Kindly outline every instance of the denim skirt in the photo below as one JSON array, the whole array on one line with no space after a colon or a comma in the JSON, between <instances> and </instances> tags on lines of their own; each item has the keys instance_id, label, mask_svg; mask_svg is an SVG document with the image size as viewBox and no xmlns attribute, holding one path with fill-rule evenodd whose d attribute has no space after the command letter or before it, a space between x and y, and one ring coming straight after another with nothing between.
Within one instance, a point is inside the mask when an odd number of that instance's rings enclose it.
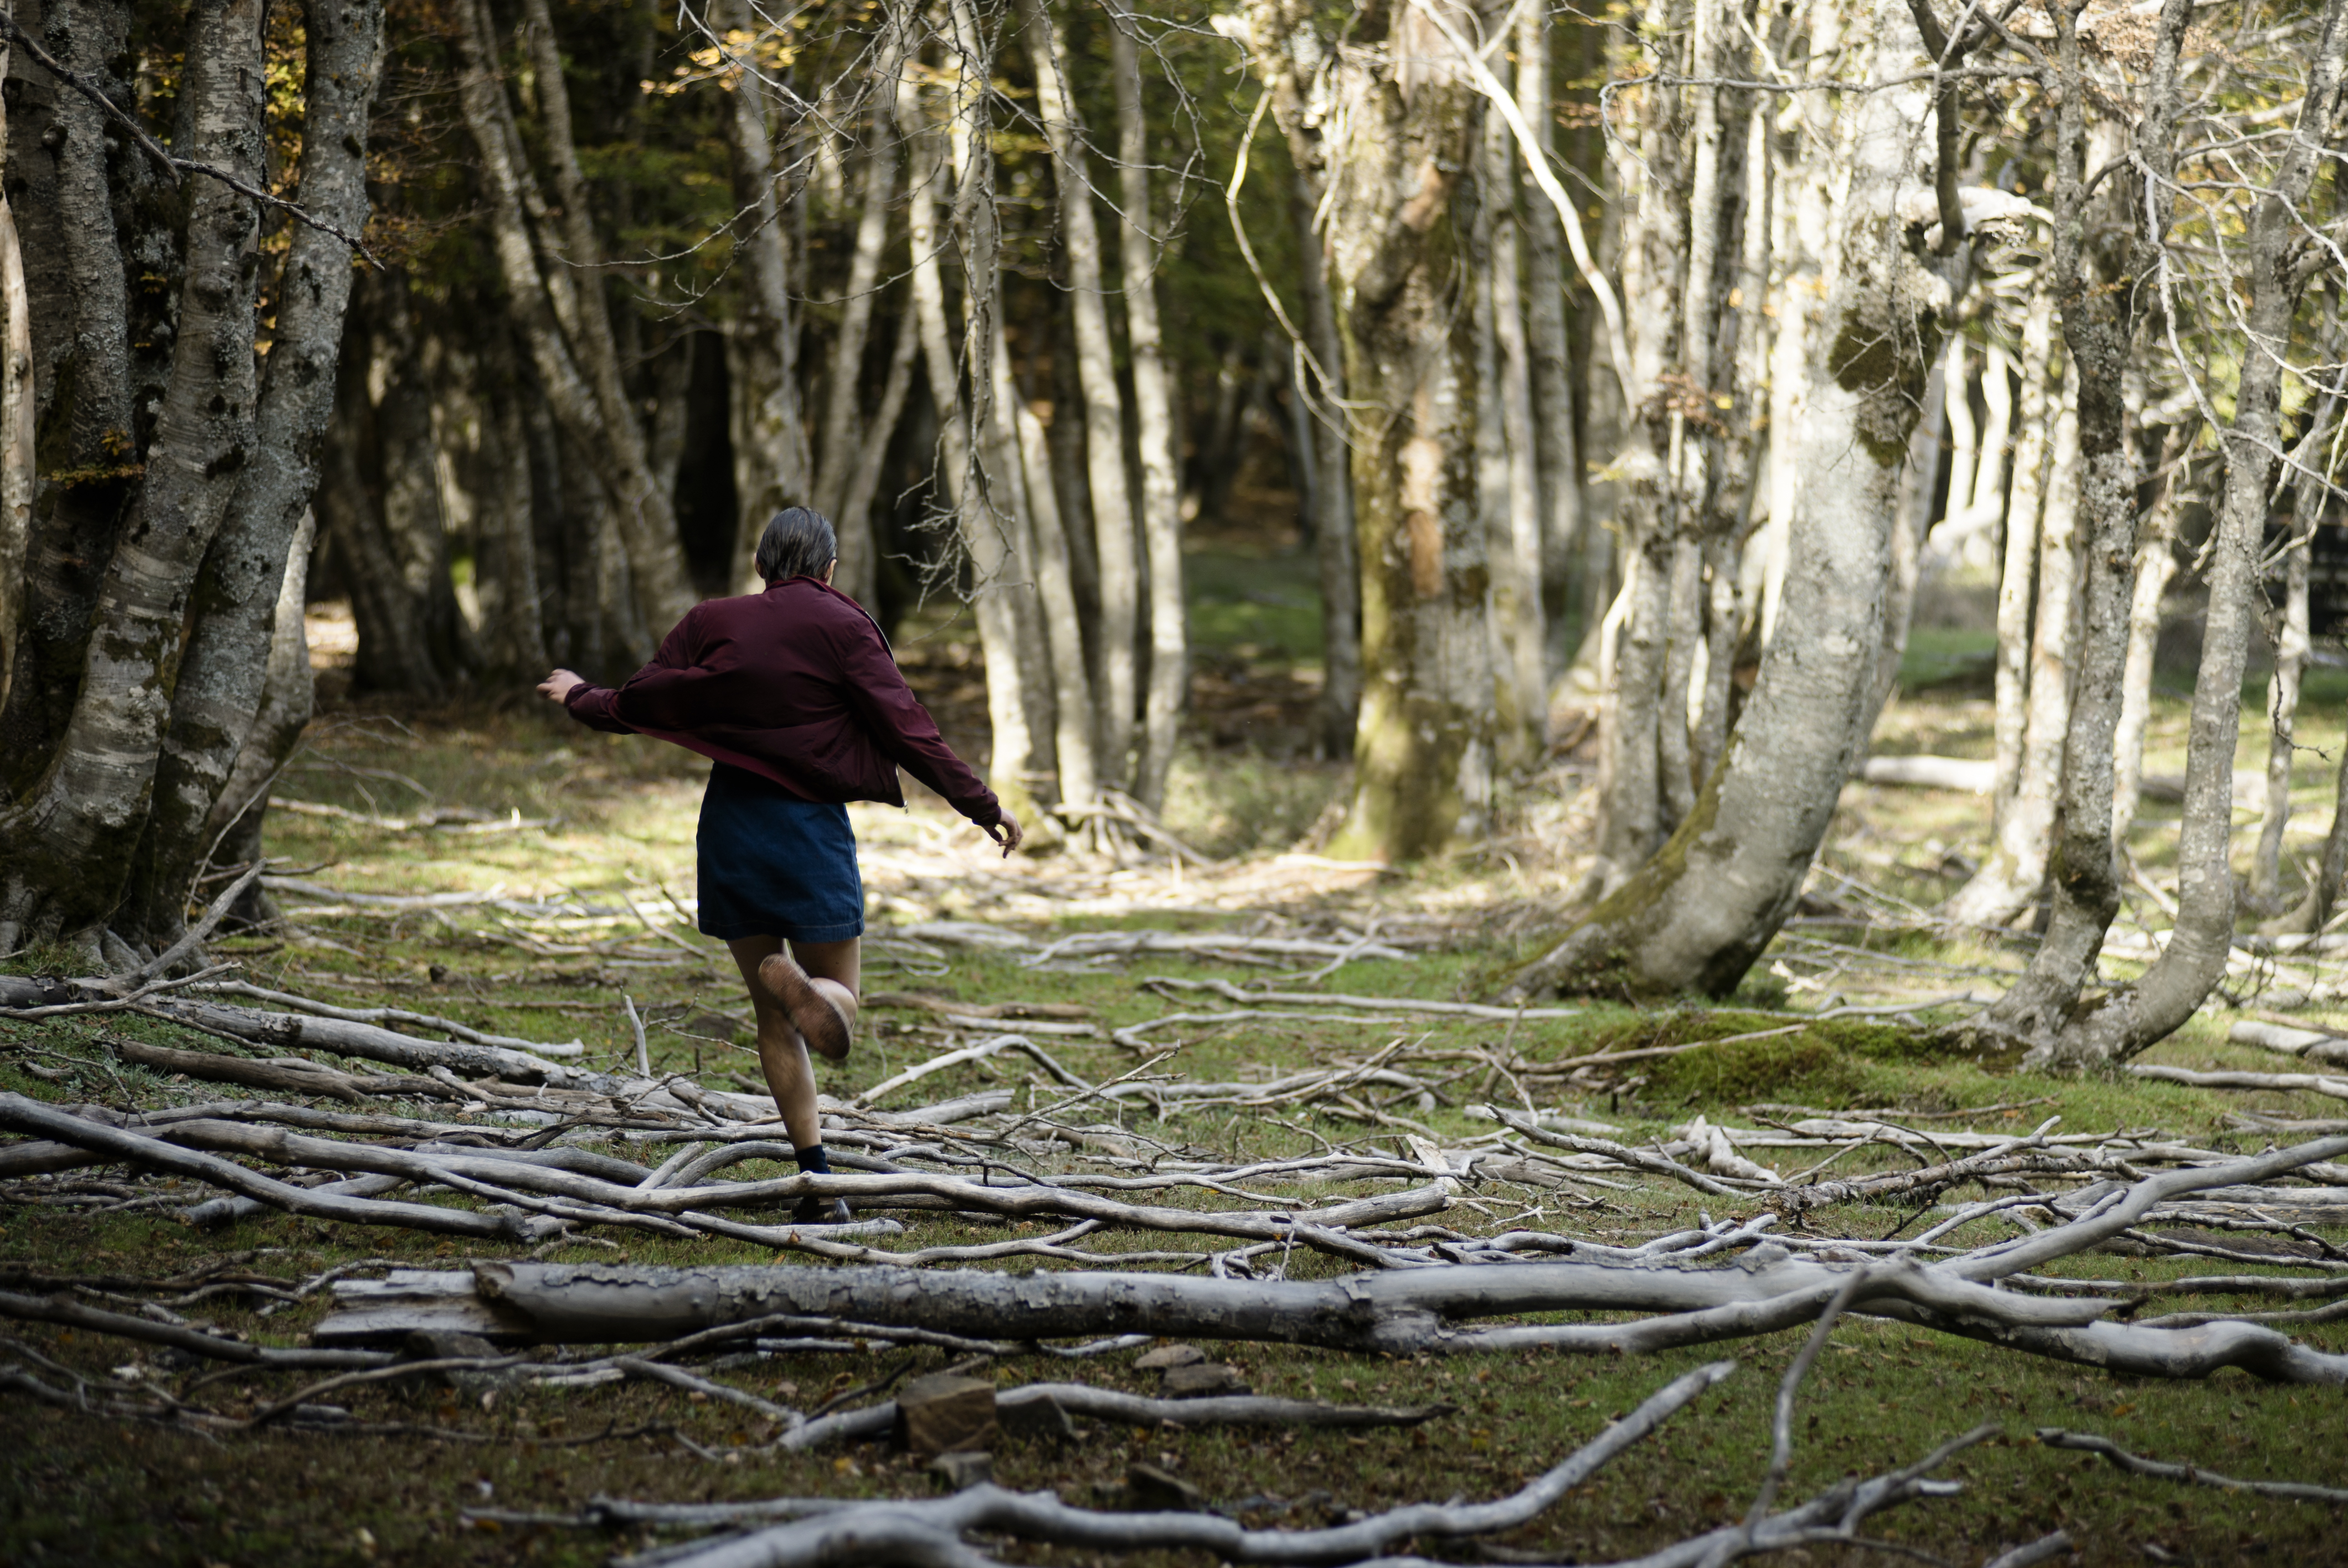
<instances>
[{"instance_id":1,"label":"denim skirt","mask_svg":"<svg viewBox=\"0 0 2348 1568\"><path fill-rule=\"evenodd\" d=\"M752 772L721 763L713 764L696 829L699 930L721 940L765 934L794 942L819 943L846 940L862 935L864 906L852 828L844 804L805 801Z\"/></svg>"}]
</instances>

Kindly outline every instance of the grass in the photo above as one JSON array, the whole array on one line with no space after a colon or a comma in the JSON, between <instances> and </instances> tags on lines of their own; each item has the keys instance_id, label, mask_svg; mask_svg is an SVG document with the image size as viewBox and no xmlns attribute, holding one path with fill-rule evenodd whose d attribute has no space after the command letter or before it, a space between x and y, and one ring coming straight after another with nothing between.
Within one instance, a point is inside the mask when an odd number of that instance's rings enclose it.
<instances>
[{"instance_id":1,"label":"grass","mask_svg":"<svg viewBox=\"0 0 2348 1568\"><path fill-rule=\"evenodd\" d=\"M474 1437L256 1435L216 1442L7 1401L12 1459L0 1468L0 1563L588 1563L652 1538L463 1526L463 1507L567 1511L599 1494L664 1500L925 1493L930 1479L877 1445L783 1457L761 1451L759 1425L675 1389L637 1385L479 1397L414 1386L335 1395L362 1420L455 1430ZM1230 1350L1259 1392L1458 1405L1426 1428L1365 1434L1135 1431L1097 1423L1071 1441L1009 1438L996 1451L998 1480L1087 1502L1139 1460L1170 1469L1245 1519L1301 1524L1406 1501L1498 1495L1542 1470L1683 1369L1725 1356L1743 1368L1648 1443L1497 1546L1557 1562L1624 1557L1740 1514L1766 1465L1769 1401L1801 1335L1625 1359L1541 1354L1391 1360L1275 1346ZM2339 1511L2134 1479L2034 1441L2042 1424L2097 1430L2138 1451L2248 1476L2336 1481L2348 1410L2335 1390L2269 1388L2231 1371L2198 1384L2131 1380L1872 1320L1844 1326L1802 1394L1789 1497L1902 1462L1982 1420L2003 1433L1948 1469L1965 1493L1879 1518L1874 1534L1968 1563L2061 1524L2084 1544L2085 1561L2308 1562L2338 1560ZM526 709L450 713L427 725L346 712L327 723L283 793L360 812L458 804L553 822L530 831L395 833L334 818L273 814L271 850L339 888L387 892L493 887L657 901L690 895L700 764L671 749L594 734ZM1265 859L1192 881L1052 863L1000 866L932 802L906 813L856 807L876 928L933 918L982 918L1044 934L1117 925L1215 930L1270 916L1370 919L1454 911L1451 945L1410 962L1352 963L1332 982L1348 991L1453 998L1500 968L1515 949L1480 917L1497 886L1464 864L1417 879L1277 881ZM1753 1103L1981 1113L1936 1124L2022 1129L2058 1112L2066 1130L2152 1127L2218 1149L2260 1146L2228 1119L2240 1108L2323 1116L2333 1103L2299 1095L2231 1096L2126 1079L2045 1081L1943 1052L1906 1023L1848 1019L1658 1059L1563 1107L1652 1138L1698 1113L1744 1122ZM226 943L255 979L360 1006L392 1001L510 1034L583 1041L592 1063L629 1048L618 991L672 1020L692 1009L741 1009L730 966L716 950L673 968L533 957L497 920L461 910L440 918L299 916L281 936ZM1958 969L1995 957L1988 948L1807 926L1764 958L1736 1008L1590 1006L1570 1020L1426 1020L1403 1030L1301 1021L1187 1032L1169 1070L1213 1080L1365 1053L1401 1033L1429 1046L1508 1042L1543 1061L1770 1030L1789 982L1769 972L1797 935ZM366 1257L457 1268L464 1244L270 1215L201 1235L161 1215L0 1206L0 1270L163 1276L230 1256L282 1279ZM1081 1001L1117 1026L1169 1010L1138 983L1148 977L1255 979L1257 969L1155 956L1127 969L1065 974L957 949L945 971L873 948L867 991L922 987L963 1001ZM0 1088L51 1100L166 1104L222 1092L107 1061L104 1031L218 1050L150 1019L0 1024ZM1828 863L1906 898L1946 892L1924 841L1979 846L1979 806L1920 792L1853 791ZM1177 829L1247 850L1284 849L1334 791L1262 760L1195 753L1184 763ZM1578 1209L1556 1194L1488 1186L1452 1217L1464 1226L1524 1223L1614 1242L1694 1219L1698 1200L1680 1189L1604 1190L1602 1206ZM1223 1112L1162 1123L1128 1111L1133 1130L1173 1143L1272 1157L1364 1137L1355 1122ZM722 1375L802 1409L909 1361L918 1373L944 1357L880 1351L771 1358ZM825 1092L848 1094L941 1049L914 1012L876 1009L850 1063L821 1069ZM149 1348L18 1324L17 1337L91 1377L161 1361ZM222 1296L183 1312L266 1341L294 1344L326 1309L316 1300L265 1318ZM2149 1060L2267 1068L2274 1059L2224 1040L2224 1016L2207 1013ZM771 1263L763 1248L613 1236L638 1264ZM747 1051L654 1028L655 1068L755 1072ZM1447 1140L1484 1131L1461 1107L1509 1090L1471 1075L1446 1088L1453 1103L1397 1108ZM1026 1063L994 1061L938 1073L900 1103L1000 1085L1032 1093ZM2056 1272L2134 1281L2209 1271L2208 1264L2098 1254ZM1975 702L1908 698L1894 716L1928 739L1972 725ZM1053 1039L1047 1048L1091 1079L1128 1071L1136 1059L1108 1044ZM232 1410L284 1396L293 1376L247 1374L211 1390ZM997 1240L1020 1227L918 1219L906 1243ZM1846 1235L1879 1236L1913 1215L1887 1206L1834 1212ZM1014 1357L988 1368L1004 1384L1072 1375L1064 1361ZM1142 1392L1148 1379L1115 1356L1073 1374ZM658 1422L725 1457L700 1460L667 1436L577 1440ZM1105 1235L1101 1248L1208 1250L1204 1240ZM1083 1554L1011 1547L1005 1561L1075 1564ZM2305 1343L2348 1351L2348 1327L2307 1328ZM57 966L63 955L35 951L6 962L27 973ZM1867 1150L1836 1171L1889 1168L1900 1157ZM1336 1274L1329 1259L1298 1254L1298 1277ZM1793 1562L1882 1561L1816 1548ZM2155 733L2164 747L2182 733L2172 704ZM580 1245L557 1257L610 1260L610 1250Z\"/></svg>"}]
</instances>

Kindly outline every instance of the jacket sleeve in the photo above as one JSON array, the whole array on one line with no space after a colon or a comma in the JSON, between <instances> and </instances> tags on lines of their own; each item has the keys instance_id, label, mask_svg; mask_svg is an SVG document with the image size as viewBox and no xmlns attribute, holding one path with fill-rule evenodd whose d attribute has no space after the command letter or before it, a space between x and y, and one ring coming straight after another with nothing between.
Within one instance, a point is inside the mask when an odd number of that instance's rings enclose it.
<instances>
[{"instance_id":1,"label":"jacket sleeve","mask_svg":"<svg viewBox=\"0 0 2348 1568\"><path fill-rule=\"evenodd\" d=\"M837 638L844 683L850 703L885 756L946 800L963 815L982 828L1002 821L1003 810L995 795L944 742L933 720L910 689L877 627L859 610L860 624L843 628Z\"/></svg>"},{"instance_id":2,"label":"jacket sleeve","mask_svg":"<svg viewBox=\"0 0 2348 1568\"><path fill-rule=\"evenodd\" d=\"M663 690L691 667L695 645L696 606L666 635L653 660L616 689L583 682L571 691L564 704L572 716L593 729L613 733L634 733L640 726L657 729L678 727L662 723Z\"/></svg>"}]
</instances>

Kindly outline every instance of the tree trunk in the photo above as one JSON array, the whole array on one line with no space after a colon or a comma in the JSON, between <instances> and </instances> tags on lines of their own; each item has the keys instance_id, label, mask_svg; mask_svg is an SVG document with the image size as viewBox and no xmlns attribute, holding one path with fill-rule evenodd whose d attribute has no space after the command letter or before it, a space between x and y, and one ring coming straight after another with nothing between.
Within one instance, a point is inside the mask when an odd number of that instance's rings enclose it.
<instances>
[{"instance_id":1,"label":"tree trunk","mask_svg":"<svg viewBox=\"0 0 2348 1568\"><path fill-rule=\"evenodd\" d=\"M5 710L20 621L29 608L18 596L25 577L36 477L35 434L36 407L28 286L12 206L5 190L0 190L0 712ZM0 105L0 169L8 169L8 130L5 103ZM0 82L7 78L12 50L0 42Z\"/></svg>"},{"instance_id":2,"label":"tree trunk","mask_svg":"<svg viewBox=\"0 0 2348 1568\"><path fill-rule=\"evenodd\" d=\"M2302 504L2292 518L2286 546L2284 601L2273 638L2274 664L2266 704L2269 726L2264 811L2250 877L2250 893L2260 914L2273 914L2281 897L2281 847L2290 811L2291 776L2302 674L2309 653L2309 560L2317 516Z\"/></svg>"},{"instance_id":3,"label":"tree trunk","mask_svg":"<svg viewBox=\"0 0 2348 1568\"><path fill-rule=\"evenodd\" d=\"M2053 293L2043 282L2032 293L2021 339L2020 441L2015 453L2013 487L2006 504L2002 571L1997 605L1993 733L1996 780L1992 797L1992 857L1942 907L1948 918L1969 923L2004 923L2036 894L2044 875L2042 857L2025 887L2015 887L2032 869L2008 845L2028 846L2044 841L2013 821L2024 809L2020 799L2031 713L2032 609L2034 571L2041 557L2040 523L2050 424L2047 414L2054 328ZM2040 592L2041 624L2047 596Z\"/></svg>"},{"instance_id":4,"label":"tree trunk","mask_svg":"<svg viewBox=\"0 0 2348 1568\"><path fill-rule=\"evenodd\" d=\"M1497 558L1508 559L1511 599L1495 605L1509 661L1501 668L1515 685L1517 711L1527 749L1536 753L1547 737L1546 630L1543 615L1543 519L1540 477L1540 447L1533 406L1531 350L1520 283L1522 204L1513 202L1495 213L1489 292L1499 355L1499 382L1493 389L1506 448L1506 525L1490 545ZM1512 168L1504 128L1494 115L1488 123L1486 176L1496 194L1509 190Z\"/></svg>"},{"instance_id":5,"label":"tree trunk","mask_svg":"<svg viewBox=\"0 0 2348 1568\"><path fill-rule=\"evenodd\" d=\"M530 395L504 322L489 322L479 354L485 395L480 412L483 465L489 504L477 521L474 547L483 669L494 680L514 683L541 674L549 666L537 563L536 499L526 408Z\"/></svg>"},{"instance_id":6,"label":"tree trunk","mask_svg":"<svg viewBox=\"0 0 2348 1568\"><path fill-rule=\"evenodd\" d=\"M1489 116L1478 137L1471 214L1466 238L1463 312L1470 316L1476 411L1473 431L1473 461L1478 517L1490 572L1492 610L1485 628L1489 642L1488 657L1494 677L1491 699L1496 761L1502 768L1516 769L1527 759L1529 728L1542 709L1537 699L1528 710L1523 687L1515 676L1516 623L1525 597L1538 595L1538 578L1522 574L1514 547L1510 456L1504 407L1506 397L1497 307L1500 292L1494 275L1499 263L1497 242L1511 170L1506 159L1494 159L1494 130L1506 131L1496 117Z\"/></svg>"},{"instance_id":7,"label":"tree trunk","mask_svg":"<svg viewBox=\"0 0 2348 1568\"><path fill-rule=\"evenodd\" d=\"M1734 989L1790 911L1865 734L1889 562L1889 530L1909 438L1953 289L1909 251L1896 214L1899 193L1913 180L1913 150L1924 135L1931 97L1910 77L1921 50L1905 5L1874 5L1869 46L1854 51L1879 88L1840 108L1847 128L1833 161L1848 179L1828 232L1827 290L1812 330L1809 386L1797 441L1804 499L1794 519L1783 616L1803 631L1771 641L1726 758L1669 845L1551 950L1519 973L1505 990L1513 999L1566 988L1638 995L1696 989L1721 996Z\"/></svg>"},{"instance_id":8,"label":"tree trunk","mask_svg":"<svg viewBox=\"0 0 2348 1568\"><path fill-rule=\"evenodd\" d=\"M652 480L645 461L642 432L620 386L599 272L589 271L590 287L580 288L572 270L593 263L595 245L582 190L575 220L583 230L542 264L534 233L553 247L556 221L526 162L520 136L498 76L484 0L458 0L455 32L459 106L479 155L478 172L497 270L547 405L574 461L599 482L600 495L573 483L564 492L574 516L594 507L609 516L582 544L605 579L618 558L632 589L623 625L601 627L603 658L586 672L615 675L650 652L655 625L664 629L690 605L669 497ZM562 94L558 59L551 79L541 67L538 77L551 121L561 119L561 150L570 152L567 95ZM575 157L556 160L565 180L576 174ZM611 354L600 367L593 363L597 343ZM544 53L553 53L551 34L544 34Z\"/></svg>"},{"instance_id":9,"label":"tree trunk","mask_svg":"<svg viewBox=\"0 0 2348 1568\"><path fill-rule=\"evenodd\" d=\"M115 431L116 461L139 460L142 468L118 548L105 563L91 625L105 634L92 651L51 762L0 817L0 952L32 939L58 938L92 949L126 889L169 716L166 698L180 670L182 630L196 578L255 446L255 300L260 226L252 203L218 180L196 178L184 192L186 264L168 381L143 451L129 447L129 425ZM263 7L258 0L213 0L189 12L180 141L194 156L250 182L263 179ZM117 249L106 235L114 281L142 245ZM60 397L50 410L78 420L88 415ZM89 214L66 211L58 216L71 226Z\"/></svg>"},{"instance_id":10,"label":"tree trunk","mask_svg":"<svg viewBox=\"0 0 2348 1568\"><path fill-rule=\"evenodd\" d=\"M992 339L997 375L996 406L1016 423L1018 457L1021 465L1029 561L1034 574L1053 694L1054 740L1060 807L1083 808L1097 804L1099 738L1094 724L1097 712L1086 667L1079 615L1073 589L1068 535L1055 493L1047 438L1039 418L1017 395L1003 335L998 330ZM1082 823L1081 815L1071 815L1072 826ZM997 321L1003 319L998 296Z\"/></svg>"},{"instance_id":11,"label":"tree trunk","mask_svg":"<svg viewBox=\"0 0 2348 1568\"><path fill-rule=\"evenodd\" d=\"M2126 856L2140 799L2146 728L2149 715L2154 663L2165 595L2177 569L2174 549L2178 511L2177 468L2182 466L2183 435L2172 426L2164 442L2161 466L2168 471L2145 522L2135 553L2134 581L2122 682L2122 706L2116 728L2113 835L2116 854Z\"/></svg>"},{"instance_id":12,"label":"tree trunk","mask_svg":"<svg viewBox=\"0 0 2348 1568\"><path fill-rule=\"evenodd\" d=\"M1012 563L1007 538L988 508L979 456L986 444L974 410L965 410L949 332L940 252L948 241L938 223L934 194L948 172L938 138L922 112L910 59L898 76L898 123L912 140L913 165L908 184L909 235L913 303L929 387L942 435L938 466L972 577L972 599L985 668L991 736L988 783L1008 811L1026 824L1037 815L1026 775L1035 765L1035 733L1025 694L1016 609L1003 580ZM988 379L981 366L973 382ZM966 112L958 102L951 113Z\"/></svg>"},{"instance_id":13,"label":"tree trunk","mask_svg":"<svg viewBox=\"0 0 2348 1568\"><path fill-rule=\"evenodd\" d=\"M0 712L0 809L37 794L74 719L109 563L139 491L138 446L152 426L139 412L161 394L170 355L156 349L159 304L180 272L179 236L158 231L143 268L164 286L129 289L108 153L115 136L100 111L79 94L26 69L9 149L9 183L23 179L19 238L26 275L40 459L57 478L36 481L21 587L14 589L20 610L5 710ZM68 68L94 80L118 102L133 101L132 88L113 74L127 54L130 7L124 0L54 0L41 11L46 46ZM121 197L129 202L168 201L145 159L132 159L121 169Z\"/></svg>"},{"instance_id":14,"label":"tree trunk","mask_svg":"<svg viewBox=\"0 0 2348 1568\"><path fill-rule=\"evenodd\" d=\"M915 357L919 348L919 331L914 313L909 311L899 321L879 407L864 433L839 502L841 516L861 518L868 538L871 537L870 519L891 440L904 415ZM871 557L877 569L879 551L876 538Z\"/></svg>"},{"instance_id":15,"label":"tree trunk","mask_svg":"<svg viewBox=\"0 0 2348 1568\"><path fill-rule=\"evenodd\" d=\"M304 623L306 588L315 538L315 514L305 511L291 542L273 614L273 628L257 707L233 765L201 829L205 852L203 866L248 866L261 856L270 789L297 749L314 711L314 686ZM275 917L267 893L256 883L231 911L233 917L255 926Z\"/></svg>"},{"instance_id":16,"label":"tree trunk","mask_svg":"<svg viewBox=\"0 0 2348 1568\"><path fill-rule=\"evenodd\" d=\"M1134 16L1120 2L1111 17L1111 61L1118 118L1121 273L1133 390L1140 487L1138 512L1148 585L1148 664L1133 792L1146 809L1160 812L1188 690L1187 610L1180 542L1179 467L1157 296L1160 246L1155 231L1149 179L1149 150ZM1323 711L1336 676L1334 660L1324 660ZM1307 251L1299 272L1317 273L1317 251ZM1319 490L1334 481L1324 463ZM1350 543L1349 525L1334 529ZM1352 634L1349 612L1344 634L1350 649Z\"/></svg>"},{"instance_id":17,"label":"tree trunk","mask_svg":"<svg viewBox=\"0 0 2348 1568\"><path fill-rule=\"evenodd\" d=\"M172 692L170 719L156 772L145 847L117 930L161 949L181 935L185 906L211 846L203 833L259 710L276 626L278 593L317 480L317 452L335 406L336 363L354 272L347 245L311 226L295 224L274 291L275 322L256 415L253 457L238 475L234 497L204 562L191 608L192 629ZM368 215L363 153L384 43L381 0L310 0L304 12L306 49L301 198L309 212L349 233L361 231Z\"/></svg>"},{"instance_id":18,"label":"tree trunk","mask_svg":"<svg viewBox=\"0 0 2348 1568\"><path fill-rule=\"evenodd\" d=\"M347 316L325 475L317 497L329 542L350 593L358 640L354 682L363 690L425 695L438 693L476 665L455 596L430 418L431 389L425 377L415 302L404 276L368 276L360 282Z\"/></svg>"},{"instance_id":19,"label":"tree trunk","mask_svg":"<svg viewBox=\"0 0 2348 1568\"><path fill-rule=\"evenodd\" d=\"M2283 353L2305 286L2325 262L2299 244L2302 204L2325 156L2322 138L2341 106L2343 56L2348 56L2348 0L2327 0L2315 41L2298 126L2270 190L2258 199L2243 244L2250 295L2232 424L2226 433L2227 480L2212 541L2203 649L2189 722L2184 811L2178 843L2179 912L2162 954L2137 983L2076 1006L2117 899L2110 877L2108 742L2119 703L2116 690L2080 705L2095 721L2079 725L2066 807L2088 826L2067 830L2062 851L2066 859L2050 936L1996 1024L2029 1007L2026 1066L2061 1071L2130 1057L2172 1032L2196 1011L2221 975L2233 941L2237 900L2230 863L2232 774L2259 553L2279 446ZM2092 415L2087 486L2097 523L2110 516L2115 548L2127 496L2125 455L2108 450L2106 429L2117 433L2121 382L2116 354L2108 375L2098 365L2097 386L2113 406ZM2172 0L2164 8L2144 158L2157 182L2173 164L2166 137L2176 106L2174 54L2191 15L2190 0ZM2090 629L2127 603L2125 589L2090 594ZM2076 80L2078 47L2067 19L2058 15L2066 65ZM2109 331L2110 295L2077 316ZM2166 184L2153 207L2165 218ZM2118 638L2103 631L2116 662ZM2142 258L2166 272L2167 256ZM2058 226L2058 243L2080 242Z\"/></svg>"},{"instance_id":20,"label":"tree trunk","mask_svg":"<svg viewBox=\"0 0 2348 1568\"><path fill-rule=\"evenodd\" d=\"M1543 600L1560 619L1565 611L1574 554L1583 525L1583 497L1571 385L1571 357L1565 310L1565 282L1557 214L1545 201L1528 199L1523 205L1526 339L1530 364L1530 387L1540 472ZM1535 133L1539 157L1552 159L1555 116L1550 99L1551 18L1545 8L1529 7L1519 15L1516 38L1518 104Z\"/></svg>"},{"instance_id":21,"label":"tree trunk","mask_svg":"<svg viewBox=\"0 0 2348 1568\"><path fill-rule=\"evenodd\" d=\"M1289 150L1292 175L1288 205L1299 258L1297 281L1303 317L1293 384L1313 415L1316 431L1315 470L1320 481L1313 526L1323 618L1323 682L1319 712L1321 749L1332 759L1353 757L1359 723L1364 590L1352 475L1353 456L1343 344L1332 293L1331 252L1319 224L1334 159L1308 94L1327 63L1327 51L1309 12L1294 0L1251 0L1248 25L1250 46Z\"/></svg>"},{"instance_id":22,"label":"tree trunk","mask_svg":"<svg viewBox=\"0 0 2348 1568\"><path fill-rule=\"evenodd\" d=\"M621 540L625 547L641 616L656 637L689 610L696 599L685 576L671 491L652 473L644 430L627 392L613 330L592 209L573 143L572 120L562 60L546 0L521 0L522 31L535 70L535 87L541 111L540 125L559 205L559 234L543 222L538 228L541 243L551 249L552 264L582 270L586 285L579 289L572 349L592 391L609 455ZM784 370L796 388L786 324Z\"/></svg>"},{"instance_id":23,"label":"tree trunk","mask_svg":"<svg viewBox=\"0 0 2348 1568\"><path fill-rule=\"evenodd\" d=\"M886 118L886 97L874 94L872 135L865 148L859 216L829 373L826 403L809 506L833 521L839 543L840 565L834 585L861 603L871 604L878 565L868 492L863 508L852 511L846 507L864 447L873 443L875 431L860 427L863 364L881 282L880 265L887 237L898 158L893 129ZM883 51L880 80L894 75L898 46L893 27ZM885 425L878 436L880 445L887 441ZM757 518L761 529L770 510Z\"/></svg>"},{"instance_id":24,"label":"tree trunk","mask_svg":"<svg viewBox=\"0 0 2348 1568\"><path fill-rule=\"evenodd\" d=\"M1355 410L1353 475L1362 572L1364 690L1356 743L1356 794L1330 853L1342 857L1405 861L1439 851L1460 831L1475 832L1490 805L1493 763L1492 670L1489 656L1490 572L1474 477L1473 313L1451 307L1459 279L1451 211L1459 172L1471 169L1478 94L1429 12L1416 7L1393 14L1393 57L1384 67L1350 54L1336 67L1337 119L1349 132L1332 155L1327 242L1350 400ZM1466 14L1442 0L1426 0L1456 27Z\"/></svg>"},{"instance_id":25,"label":"tree trunk","mask_svg":"<svg viewBox=\"0 0 2348 1568\"><path fill-rule=\"evenodd\" d=\"M1100 585L1097 740L1102 777L1121 782L1131 776L1129 759L1138 692L1136 654L1140 589L1135 548L1135 515L1126 467L1124 415L1107 313L1102 255L1080 123L1067 86L1064 48L1056 36L1045 0L1024 0L1028 46L1035 72L1038 110L1051 150L1068 276L1068 299L1086 438L1086 466Z\"/></svg>"}]
</instances>

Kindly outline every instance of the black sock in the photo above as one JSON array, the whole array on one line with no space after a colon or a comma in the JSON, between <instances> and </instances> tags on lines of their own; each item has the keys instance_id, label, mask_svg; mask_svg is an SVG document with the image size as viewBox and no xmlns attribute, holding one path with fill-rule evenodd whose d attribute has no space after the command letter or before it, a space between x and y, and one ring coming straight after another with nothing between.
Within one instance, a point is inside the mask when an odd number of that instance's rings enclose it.
<instances>
[{"instance_id":1,"label":"black sock","mask_svg":"<svg viewBox=\"0 0 2348 1568\"><path fill-rule=\"evenodd\" d=\"M831 1173L824 1145L819 1142L812 1145L795 1150L795 1158L802 1173Z\"/></svg>"}]
</instances>

